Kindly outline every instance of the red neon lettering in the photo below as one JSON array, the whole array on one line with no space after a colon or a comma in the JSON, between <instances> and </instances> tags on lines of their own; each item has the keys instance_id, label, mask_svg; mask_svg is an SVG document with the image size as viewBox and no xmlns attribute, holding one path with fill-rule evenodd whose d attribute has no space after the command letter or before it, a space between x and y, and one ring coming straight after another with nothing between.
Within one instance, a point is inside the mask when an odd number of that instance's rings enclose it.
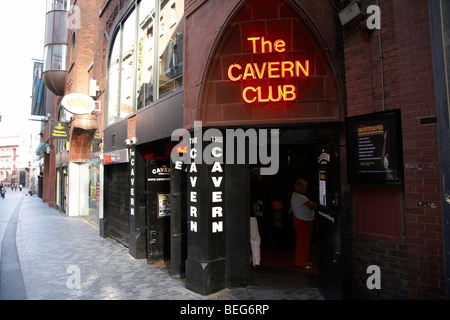
<instances>
[{"instance_id":1,"label":"red neon lettering","mask_svg":"<svg viewBox=\"0 0 450 320\"><path fill-rule=\"evenodd\" d=\"M267 52L272 52L272 42L268 40L266 42L264 37L261 37L261 52L264 53L265 53L265 46L268 45L269 51Z\"/></svg>"},{"instance_id":2,"label":"red neon lettering","mask_svg":"<svg viewBox=\"0 0 450 320\"><path fill-rule=\"evenodd\" d=\"M268 65L268 77L271 78L278 78L281 76L278 74L273 74L279 71L279 68L280 62L269 62Z\"/></svg>"},{"instance_id":3,"label":"red neon lettering","mask_svg":"<svg viewBox=\"0 0 450 320\"><path fill-rule=\"evenodd\" d=\"M309 76L309 61L305 60L304 66L300 61L296 60L296 61L267 62L263 62L260 66L256 63L249 63L245 65L244 74L240 73L236 76L234 69L242 70L242 66L238 64L233 64L229 66L228 71L228 78L233 81L244 80L248 78L255 79L262 79L265 75L269 78L281 78L292 77Z\"/></svg>"},{"instance_id":4,"label":"red neon lettering","mask_svg":"<svg viewBox=\"0 0 450 320\"><path fill-rule=\"evenodd\" d=\"M287 101L292 101L296 99L295 86L291 85L278 85L277 91L278 95L275 97L273 86L268 86L268 93L267 97L263 97L262 89L261 86L255 87L257 88L251 86L247 87L243 90L242 97L244 101L250 104L256 101L260 103L272 102ZM256 94L252 96L247 93L251 91Z\"/></svg>"},{"instance_id":5,"label":"red neon lettering","mask_svg":"<svg viewBox=\"0 0 450 320\"><path fill-rule=\"evenodd\" d=\"M289 72L291 78L292 77L294 76L294 70L293 72L294 64L292 61L282 61L281 64L281 70L283 79L285 76L286 78L286 73Z\"/></svg>"},{"instance_id":6,"label":"red neon lettering","mask_svg":"<svg viewBox=\"0 0 450 320\"><path fill-rule=\"evenodd\" d=\"M253 53L257 53L256 45L256 41L261 38L259 37L248 37L247 40L252 42L252 49Z\"/></svg>"},{"instance_id":7,"label":"red neon lettering","mask_svg":"<svg viewBox=\"0 0 450 320\"><path fill-rule=\"evenodd\" d=\"M284 52L285 50L285 44L284 40L280 39L279 39L274 42L274 47L277 52Z\"/></svg>"},{"instance_id":8,"label":"red neon lettering","mask_svg":"<svg viewBox=\"0 0 450 320\"><path fill-rule=\"evenodd\" d=\"M295 86L291 85L284 85L283 92L283 100L286 101L292 101L296 99Z\"/></svg>"},{"instance_id":9,"label":"red neon lettering","mask_svg":"<svg viewBox=\"0 0 450 320\"><path fill-rule=\"evenodd\" d=\"M257 43L259 39L260 41L261 49L260 53L265 53L267 47L269 53L271 53L275 48L275 51L280 52L284 52L285 50L285 44L284 40L280 39L275 40L274 44L269 40L265 40L265 38L261 36L256 36L258 37L248 37L247 40L252 42L252 52L254 53L258 53L257 47L258 43Z\"/></svg>"},{"instance_id":10,"label":"red neon lettering","mask_svg":"<svg viewBox=\"0 0 450 320\"><path fill-rule=\"evenodd\" d=\"M303 63L297 60L291 61L285 61L272 61L256 63L247 63L244 67L237 63L231 64L228 68L228 77L231 81L235 81L251 79L256 80L265 78L270 79L293 77L309 76L309 60L304 60ZM256 102L260 103L286 101L294 101L296 98L296 87L293 85L280 85L276 86L267 86L263 91L261 86L256 87L252 86L245 87L242 92L242 97L245 102L250 104ZM273 42L271 40L267 40L262 36L253 36L246 39L251 42L252 51L254 54L259 53L284 52L286 49L286 42L282 39L278 39Z\"/></svg>"},{"instance_id":11,"label":"red neon lettering","mask_svg":"<svg viewBox=\"0 0 450 320\"><path fill-rule=\"evenodd\" d=\"M232 71L233 68L236 68L240 70L243 68L238 64L232 64L228 69L228 75L229 79L233 81L237 81L241 79L242 77L243 76L239 74L236 78L233 74Z\"/></svg>"},{"instance_id":12,"label":"red neon lettering","mask_svg":"<svg viewBox=\"0 0 450 320\"><path fill-rule=\"evenodd\" d=\"M262 69L260 70L257 63L255 63L253 64L255 69L255 71L257 74L259 79L262 79L263 78L267 63L265 61L262 65Z\"/></svg>"},{"instance_id":13,"label":"red neon lettering","mask_svg":"<svg viewBox=\"0 0 450 320\"><path fill-rule=\"evenodd\" d=\"M251 63L248 63L245 68L244 74L243 76L243 80L245 80L248 78L246 77L250 77L254 79L255 79L255 76L253 68Z\"/></svg>"},{"instance_id":14,"label":"red neon lettering","mask_svg":"<svg viewBox=\"0 0 450 320\"><path fill-rule=\"evenodd\" d=\"M299 76L300 72L299 73L300 68L305 76L309 76L309 60L305 60L306 67L305 69L299 61L295 61L296 65L296 75Z\"/></svg>"},{"instance_id":15,"label":"red neon lettering","mask_svg":"<svg viewBox=\"0 0 450 320\"><path fill-rule=\"evenodd\" d=\"M247 91L251 90L255 92L257 89L253 87L249 86L250 87L246 87L243 91L242 96L245 102L249 103L249 104L254 102L256 99L256 97L252 98L254 99L249 99L247 96Z\"/></svg>"}]
</instances>

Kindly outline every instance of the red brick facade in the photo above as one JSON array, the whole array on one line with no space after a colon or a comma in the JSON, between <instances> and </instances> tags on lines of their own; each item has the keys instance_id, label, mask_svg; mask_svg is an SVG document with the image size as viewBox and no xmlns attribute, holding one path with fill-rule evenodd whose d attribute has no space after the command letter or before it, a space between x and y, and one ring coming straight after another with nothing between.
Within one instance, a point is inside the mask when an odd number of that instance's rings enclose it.
<instances>
[{"instance_id":1,"label":"red brick facade","mask_svg":"<svg viewBox=\"0 0 450 320\"><path fill-rule=\"evenodd\" d=\"M341 41L335 22L336 12L329 2L315 1L296 1L297 8L313 26L329 49L339 51L339 41L343 42L344 71L340 72L338 67L334 70L336 79L345 78L346 103L344 112L347 117L395 109L401 109L403 149L404 185L384 188L374 186L372 190L381 196L370 201L383 201L383 193L390 200L395 193L395 203L385 202L386 206L398 207L395 218L400 218L398 230L399 239L391 240L380 237L361 236L355 221L365 213L355 210L355 193L362 190L360 186L348 184L346 178L346 148L341 148L342 177L341 182L344 199L344 220L343 232L350 235L347 250L351 251L351 266L350 285L353 296L363 298L390 299L440 299L444 297L444 271L437 130L430 39L428 4L426 0L410 1L398 1L387 0L378 2L381 12L381 30L368 30L364 19L356 25L343 28ZM218 78L207 73L214 64L212 57L223 39L224 31L239 15L240 1L198 1L185 1L186 23L184 105L184 122L186 127L192 126L194 120L228 123L230 114L253 120L252 114L241 115L218 108L214 113L220 118L211 119L205 112L205 105L214 105L218 98L216 93L211 97L207 93L214 89L206 87L204 83ZM371 263L381 267L382 290L368 290L366 286L367 268ZM306 121L326 121L317 114ZM289 117L285 121L301 122ZM365 0L364 12L370 2ZM347 143L343 138L341 143L344 147ZM226 93L222 98L227 99Z\"/></svg>"},{"instance_id":2,"label":"red brick facade","mask_svg":"<svg viewBox=\"0 0 450 320\"><path fill-rule=\"evenodd\" d=\"M203 120L206 126L278 125L287 124L300 126L304 124L337 125L344 131L345 118L395 109L401 109L404 182L399 186L384 186L350 185L347 180L346 147L347 143L344 133L340 137L340 148L342 207L343 256L346 261L345 286L353 298L372 299L444 299L444 264L439 156L430 36L430 23L427 0L380 0L378 4L381 11L381 30L367 30L365 19L341 28L337 9L330 0L229 0L225 1L205 0L185 0L183 111L183 126L192 129L195 120ZM242 57L244 63L254 58L241 48L243 31L260 25L262 31L269 24L278 31L291 30L286 39L296 45L309 35L309 42L314 49L314 87L304 91L311 95L295 105L281 104L279 109L266 108L252 109L240 101L234 100L230 92L240 93L243 88L229 81L224 69ZM98 129L103 137L108 55L114 29L134 2L122 0L76 1L81 10L81 28L69 31L68 76L65 92L89 93L89 81L93 76L99 88L95 100L100 103L102 112L96 113ZM367 209L375 205L388 207L396 214L376 223L391 224L397 217L400 221L395 231L398 237L390 238L382 235L368 236L357 222L367 214L363 207L355 205L363 198ZM71 161L89 161L89 149L93 131L87 137L82 126L71 130ZM43 200L53 207L55 196L55 141L49 140L53 152L45 157ZM381 289L369 290L366 285L368 265L378 265L381 270ZM52 118L56 120L61 97L54 96ZM363 10L375 1L363 1ZM48 128L42 140L48 140ZM275 8L271 12L259 8ZM139 119L144 112L134 115ZM72 38L76 42L72 50Z\"/></svg>"},{"instance_id":3,"label":"red brick facade","mask_svg":"<svg viewBox=\"0 0 450 320\"><path fill-rule=\"evenodd\" d=\"M346 33L344 38L347 103L347 116L401 108L403 140L403 154L405 179L401 201L402 235L401 242L354 237L353 242L353 285L356 295L379 298L440 299L444 297L444 271L438 148L435 99L434 94L428 9L428 1L396 1L386 0L379 3L381 11L381 30L369 31L354 30ZM382 290L369 292L364 288L367 277L366 268L367 264L378 264L389 271L382 274Z\"/></svg>"}]
</instances>

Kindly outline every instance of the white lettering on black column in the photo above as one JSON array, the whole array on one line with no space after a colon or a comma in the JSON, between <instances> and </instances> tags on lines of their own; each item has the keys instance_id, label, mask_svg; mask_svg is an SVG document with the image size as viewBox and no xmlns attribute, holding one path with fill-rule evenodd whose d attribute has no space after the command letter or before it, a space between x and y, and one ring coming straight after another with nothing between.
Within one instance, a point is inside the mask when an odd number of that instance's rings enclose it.
<instances>
[{"instance_id":1,"label":"white lettering on black column","mask_svg":"<svg viewBox=\"0 0 450 320\"><path fill-rule=\"evenodd\" d=\"M189 176L189 180L191 188L189 195L190 206L189 209L189 230L193 232L197 232L198 231L197 227L198 209L197 192L195 188L196 188L197 182L197 176L191 176L193 175ZM197 170L195 162L192 162L188 168L189 174L192 174L197 173Z\"/></svg>"},{"instance_id":2,"label":"white lettering on black column","mask_svg":"<svg viewBox=\"0 0 450 320\"><path fill-rule=\"evenodd\" d=\"M134 197L135 191L135 151L134 149L130 149L130 213L133 217L135 209L135 195Z\"/></svg>"},{"instance_id":3,"label":"white lettering on black column","mask_svg":"<svg viewBox=\"0 0 450 320\"><path fill-rule=\"evenodd\" d=\"M223 190L222 192L223 172L222 165L218 162L214 162L211 171L211 179L213 184L213 188L211 192L211 197L212 205L211 210L212 226L212 233L218 233L223 232ZM222 153L221 151L217 153L213 153L213 157ZM221 148L216 147L216 151Z\"/></svg>"}]
</instances>

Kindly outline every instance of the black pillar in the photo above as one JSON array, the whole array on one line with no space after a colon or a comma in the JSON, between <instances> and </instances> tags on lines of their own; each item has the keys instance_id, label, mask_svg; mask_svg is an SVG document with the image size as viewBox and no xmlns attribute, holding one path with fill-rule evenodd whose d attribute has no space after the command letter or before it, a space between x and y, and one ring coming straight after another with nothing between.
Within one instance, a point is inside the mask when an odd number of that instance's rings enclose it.
<instances>
[{"instance_id":1,"label":"black pillar","mask_svg":"<svg viewBox=\"0 0 450 320\"><path fill-rule=\"evenodd\" d=\"M141 259L146 258L146 208L145 185L145 179L146 173L145 162L138 150L134 146L129 149L130 155L129 161L130 169L130 225L129 248L129 252L131 256L137 259Z\"/></svg>"},{"instance_id":2,"label":"black pillar","mask_svg":"<svg viewBox=\"0 0 450 320\"><path fill-rule=\"evenodd\" d=\"M226 183L225 187L226 199L226 210L227 214L226 225L226 255L227 259L226 280L227 287L244 287L248 285L250 280L250 245L249 234L250 230L249 223L250 219L248 194L249 196L249 165L243 164L227 164L225 169L226 173Z\"/></svg>"},{"instance_id":3,"label":"black pillar","mask_svg":"<svg viewBox=\"0 0 450 320\"><path fill-rule=\"evenodd\" d=\"M211 152L210 147L202 148L209 143L200 141L200 135L194 141L191 151L196 150L190 154L196 156L187 167L187 232L188 256L186 262L186 285L188 289L203 295L208 295L225 288L226 284L225 278L226 272L225 217L225 184L224 165L217 161L211 164L205 163L203 153Z\"/></svg>"},{"instance_id":4,"label":"black pillar","mask_svg":"<svg viewBox=\"0 0 450 320\"><path fill-rule=\"evenodd\" d=\"M181 163L175 163L171 161L171 166L170 170L171 174L170 184L171 204L170 232L171 236L171 276L177 278L185 276L185 263L187 256L187 196L186 192L187 184L186 166Z\"/></svg>"}]
</instances>

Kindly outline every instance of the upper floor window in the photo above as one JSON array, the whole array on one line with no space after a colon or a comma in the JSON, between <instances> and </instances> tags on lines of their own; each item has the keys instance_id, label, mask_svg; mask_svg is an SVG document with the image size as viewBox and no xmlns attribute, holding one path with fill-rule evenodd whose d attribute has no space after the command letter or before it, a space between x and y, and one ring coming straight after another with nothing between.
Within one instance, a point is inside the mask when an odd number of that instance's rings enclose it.
<instances>
[{"instance_id":1,"label":"upper floor window","mask_svg":"<svg viewBox=\"0 0 450 320\"><path fill-rule=\"evenodd\" d=\"M184 0L144 0L136 2L119 24L116 29L111 43L108 70L107 92L108 91L106 124L109 125L156 101L181 88L182 84L184 28L183 20L184 16ZM164 22L164 17L170 17L170 21Z\"/></svg>"},{"instance_id":2,"label":"upper floor window","mask_svg":"<svg viewBox=\"0 0 450 320\"><path fill-rule=\"evenodd\" d=\"M70 0L48 0L47 3L47 12L55 10L60 10L69 11L70 9Z\"/></svg>"}]
</instances>

